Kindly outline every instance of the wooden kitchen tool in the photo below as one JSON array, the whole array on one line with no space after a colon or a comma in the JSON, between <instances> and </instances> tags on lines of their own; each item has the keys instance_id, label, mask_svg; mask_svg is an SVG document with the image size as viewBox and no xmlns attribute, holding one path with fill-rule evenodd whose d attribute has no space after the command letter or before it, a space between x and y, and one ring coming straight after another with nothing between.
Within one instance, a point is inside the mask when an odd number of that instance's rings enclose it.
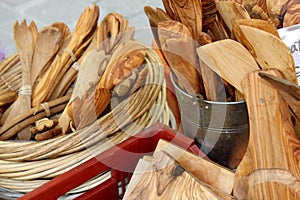
<instances>
[{"instance_id":1,"label":"wooden kitchen tool","mask_svg":"<svg viewBox=\"0 0 300 200\"><path fill-rule=\"evenodd\" d=\"M293 83L297 83L297 80L294 61L291 53L289 49L283 41L279 38L265 31L255 28L248 26L242 25L238 25L239 29L234 30L240 32L235 34L241 36L237 38L239 42L243 44L249 51L256 60L259 65L262 69L275 68L280 69L283 73L285 77Z\"/></svg>"},{"instance_id":2,"label":"wooden kitchen tool","mask_svg":"<svg viewBox=\"0 0 300 200\"><path fill-rule=\"evenodd\" d=\"M259 72L259 76L267 81L274 87L276 88L283 98L288 104L290 108L292 110L292 114L297 118L294 120L300 121L300 88L295 84L283 78L283 74L282 77L272 75L264 72ZM298 138L300 133L296 132ZM279 75L282 72L278 71Z\"/></svg>"},{"instance_id":3,"label":"wooden kitchen tool","mask_svg":"<svg viewBox=\"0 0 300 200\"><path fill-rule=\"evenodd\" d=\"M230 31L232 31L232 24L234 20L239 19L249 19L251 18L248 13L247 11L242 4L237 3L233 1L217 1L216 4L217 9Z\"/></svg>"},{"instance_id":4,"label":"wooden kitchen tool","mask_svg":"<svg viewBox=\"0 0 300 200\"><path fill-rule=\"evenodd\" d=\"M1 119L1 124L8 122L23 112L28 111L31 107L31 79L32 59L37 38L38 34L36 23L32 22L27 26L26 20L23 20L20 25L18 21L14 24L14 38L20 60L22 67L22 85L20 89L18 99L13 103L12 107L5 112ZM26 139L26 140L30 139L30 134L28 130L29 129L25 129L19 133L19 138L22 139Z\"/></svg>"},{"instance_id":5,"label":"wooden kitchen tool","mask_svg":"<svg viewBox=\"0 0 300 200\"><path fill-rule=\"evenodd\" d=\"M199 180L200 180L209 186L217 190L212 190L217 194L222 195L227 194L227 199L231 193L233 189L234 173L228 169L224 167L210 161L200 156L205 156L203 155L197 156L171 143L167 142L163 140L160 140L153 155L155 156L156 152L162 151L174 159L187 171ZM209 171L211 173L206 173Z\"/></svg>"},{"instance_id":6,"label":"wooden kitchen tool","mask_svg":"<svg viewBox=\"0 0 300 200\"><path fill-rule=\"evenodd\" d=\"M92 87L95 87L98 83L102 74L98 74L99 70L99 66L100 67L106 62L105 58L106 59L104 50L99 51L101 50L93 49L95 50L90 51L83 61L82 60L82 65L78 73L77 79L69 102L61 116L59 118L59 125L62 129L62 133L65 134L69 129L69 127L71 120L70 116L68 114L68 110L72 109L74 108L69 107L72 101L76 98L82 98L87 91Z\"/></svg>"},{"instance_id":7,"label":"wooden kitchen tool","mask_svg":"<svg viewBox=\"0 0 300 200\"><path fill-rule=\"evenodd\" d=\"M51 26L48 26L39 31L36 43L34 50L32 61L31 80L31 85L32 87L41 70L48 65L52 61L59 49L62 43L61 41L63 36L59 29L56 28Z\"/></svg>"},{"instance_id":8,"label":"wooden kitchen tool","mask_svg":"<svg viewBox=\"0 0 300 200\"><path fill-rule=\"evenodd\" d=\"M176 76L178 81L178 85L183 89L190 95L197 94L205 91L200 89L202 82L198 73L198 69L195 50L197 46L196 40L193 40L189 31L185 25L179 22L171 20L172 21L165 21L159 22L158 27L158 33L160 44L163 54L167 61L170 68Z\"/></svg>"},{"instance_id":9,"label":"wooden kitchen tool","mask_svg":"<svg viewBox=\"0 0 300 200\"><path fill-rule=\"evenodd\" d=\"M226 90L223 81L220 76L209 67L200 59L198 59L199 61L199 66L205 92L205 96L206 100L212 101L216 101L225 102L226 100ZM212 43L212 40L210 36L204 32L202 32L199 36L200 40L203 41L199 44L202 46Z\"/></svg>"},{"instance_id":10,"label":"wooden kitchen tool","mask_svg":"<svg viewBox=\"0 0 300 200\"><path fill-rule=\"evenodd\" d=\"M201 1L193 1L183 0L185 1L177 0L162 0L163 4L167 14L174 20L180 22L186 26L191 34L192 38L197 41L198 36L202 31L202 26L203 18Z\"/></svg>"},{"instance_id":11,"label":"wooden kitchen tool","mask_svg":"<svg viewBox=\"0 0 300 200\"><path fill-rule=\"evenodd\" d=\"M208 200L214 200L219 198L212 190L195 179L186 171L179 165L170 157L165 153L161 151L157 151L150 162L144 161L138 163L138 167L135 171L140 177L134 177L136 183L132 187L130 181L129 190L130 194L125 193L125 200L146 200L150 199L157 200L163 200L167 199L178 200L195 200L199 199Z\"/></svg>"},{"instance_id":12,"label":"wooden kitchen tool","mask_svg":"<svg viewBox=\"0 0 300 200\"><path fill-rule=\"evenodd\" d=\"M272 24L265 20L259 19L234 19L233 22L233 31L235 35L236 33L235 37L240 39L241 37L239 34L241 33L241 29L240 31L239 28L239 26L243 25L259 29L267 32L274 35L275 36L279 38L281 38L280 37L276 28ZM239 29L238 30L234 30L237 29Z\"/></svg>"},{"instance_id":13,"label":"wooden kitchen tool","mask_svg":"<svg viewBox=\"0 0 300 200\"><path fill-rule=\"evenodd\" d=\"M258 70L259 68L254 59L247 49L243 47L240 43L230 39L224 39L226 40L217 41L203 46L198 48L197 51L199 58L208 66L217 73L228 82L242 93L241 82L246 74L255 70Z\"/></svg>"},{"instance_id":14,"label":"wooden kitchen tool","mask_svg":"<svg viewBox=\"0 0 300 200\"><path fill-rule=\"evenodd\" d=\"M99 8L96 4L91 8L86 8L79 18L75 28L72 34L70 41L67 46L63 51L62 55L59 56L52 65L47 72L36 86L33 91L32 96L32 106L35 106L48 100L55 88L61 80L62 78L73 62L77 61L78 57L82 54L84 50L90 42L94 32L96 28L99 15Z\"/></svg>"},{"instance_id":15,"label":"wooden kitchen tool","mask_svg":"<svg viewBox=\"0 0 300 200\"><path fill-rule=\"evenodd\" d=\"M299 158L298 158L300 146L294 131L287 104L282 98L277 90L259 76L259 70L249 74L242 82L242 86L247 104L250 123L250 135L248 149L243 159L237 169L234 184L234 195L239 199L299 199L300 196L299 191L300 187L298 183L300 178ZM294 180L286 181L287 179L279 176L284 173L288 175L284 177L293 177ZM276 70L268 70L268 72L274 75L278 74ZM275 173L267 170L273 170L276 169ZM255 178L257 173L260 175Z\"/></svg>"}]
</instances>

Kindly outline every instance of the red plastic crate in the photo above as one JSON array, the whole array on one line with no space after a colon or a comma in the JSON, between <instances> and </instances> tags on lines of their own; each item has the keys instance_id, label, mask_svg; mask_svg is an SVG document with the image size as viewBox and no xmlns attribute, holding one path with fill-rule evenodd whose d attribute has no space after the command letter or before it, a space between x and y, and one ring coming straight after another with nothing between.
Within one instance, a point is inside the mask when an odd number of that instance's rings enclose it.
<instances>
[{"instance_id":1,"label":"red plastic crate","mask_svg":"<svg viewBox=\"0 0 300 200\"><path fill-rule=\"evenodd\" d=\"M110 170L112 176L107 180L76 198L77 199L93 199L118 200L125 194L125 187L129 180L134 170L139 159L145 155L151 155L155 149L159 140L162 139L169 141L198 155L204 156L196 145L195 145L193 140L182 134L176 132L172 129L159 123L158 123L121 143L102 153L73 169L57 177L29 193L26 194L18 199L22 200L26 200L30 199L35 200L48 199L46 200L56 199L74 188L104 172ZM121 193L120 190L120 183L121 185Z\"/></svg>"}]
</instances>

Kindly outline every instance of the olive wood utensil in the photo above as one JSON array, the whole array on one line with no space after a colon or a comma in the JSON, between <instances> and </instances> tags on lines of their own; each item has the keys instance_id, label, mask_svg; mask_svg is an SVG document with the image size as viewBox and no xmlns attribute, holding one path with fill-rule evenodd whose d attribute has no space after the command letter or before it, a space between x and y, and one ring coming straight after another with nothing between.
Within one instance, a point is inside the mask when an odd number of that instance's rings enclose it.
<instances>
[{"instance_id":1,"label":"olive wood utensil","mask_svg":"<svg viewBox=\"0 0 300 200\"><path fill-rule=\"evenodd\" d=\"M260 77L264 79L277 89L278 91L282 96L288 104L299 121L300 119L300 90L299 86L289 81L284 78L272 75L264 72L260 72L259 75ZM277 72L280 73L282 72Z\"/></svg>"},{"instance_id":2,"label":"olive wood utensil","mask_svg":"<svg viewBox=\"0 0 300 200\"><path fill-rule=\"evenodd\" d=\"M248 26L242 25L238 25L240 29L234 29L237 31L241 31L237 34L241 36L238 38L239 42L243 44L249 51L256 60L259 65L262 69L275 68L279 69L284 75L287 79L294 83L297 83L297 79L295 69L295 65L294 60L291 53L289 49L283 41L279 38L265 31L255 28Z\"/></svg>"},{"instance_id":3,"label":"olive wood utensil","mask_svg":"<svg viewBox=\"0 0 300 200\"><path fill-rule=\"evenodd\" d=\"M70 41L60 57L56 60L33 90L32 101L32 105L35 106L43 102L47 101L50 97L55 88L61 80L64 75L74 61L77 61L78 58L82 53L88 44L87 40L90 40L90 37L92 37L96 28L99 15L99 8L96 4L91 8L86 8L79 18L75 28L72 34L71 40Z\"/></svg>"},{"instance_id":4,"label":"olive wood utensil","mask_svg":"<svg viewBox=\"0 0 300 200\"><path fill-rule=\"evenodd\" d=\"M239 43L233 40L229 39L218 41L199 47L197 51L199 58L208 66L228 82L241 92L242 92L241 83L243 79L248 73L259 69L258 65L256 64L255 60L246 48Z\"/></svg>"},{"instance_id":5,"label":"olive wood utensil","mask_svg":"<svg viewBox=\"0 0 300 200\"><path fill-rule=\"evenodd\" d=\"M160 140L156 148L154 155L158 151L162 151L164 152L175 160L188 172L198 179L211 187L223 192L230 196L233 189L234 172L226 168L204 158L203 157L204 155L197 156L171 143L167 142L163 140ZM211 173L207 173L208 170ZM226 185L223 184L226 183Z\"/></svg>"},{"instance_id":6,"label":"olive wood utensil","mask_svg":"<svg viewBox=\"0 0 300 200\"><path fill-rule=\"evenodd\" d=\"M246 10L243 5L233 1L218 1L217 3L216 1L216 6L219 13L226 24L230 31L232 31L232 24L234 20L239 19L249 19L251 18Z\"/></svg>"},{"instance_id":7,"label":"olive wood utensil","mask_svg":"<svg viewBox=\"0 0 300 200\"><path fill-rule=\"evenodd\" d=\"M280 37L276 28L271 24L268 21L260 19L234 19L232 23L233 25L233 30L232 30L235 35L235 37L240 39L241 36L239 35L241 32L241 30L239 30L239 26L242 25L251 27L259 29L267 32L279 38L281 38ZM236 29L238 30L235 30Z\"/></svg>"},{"instance_id":8,"label":"olive wood utensil","mask_svg":"<svg viewBox=\"0 0 300 200\"><path fill-rule=\"evenodd\" d=\"M177 163L165 153L159 150L153 157L150 161L139 162L137 167L135 171L134 183L129 185L129 190L130 191L126 192L125 199L128 200L139 200L154 199L158 200L171 199L181 199L183 200L192 199L215 200L220 198L212 190L197 180L186 171Z\"/></svg>"},{"instance_id":9,"label":"olive wood utensil","mask_svg":"<svg viewBox=\"0 0 300 200\"><path fill-rule=\"evenodd\" d=\"M216 101L225 102L226 100L226 90L222 80L220 76L209 67L198 57L199 59L199 66L202 78L205 91L205 94L206 100L212 101ZM203 46L212 43L212 41L211 37L207 34L203 32L201 33L200 33L199 37L204 38L204 37L207 39L201 39L202 43L199 45Z\"/></svg>"},{"instance_id":10,"label":"olive wood utensil","mask_svg":"<svg viewBox=\"0 0 300 200\"><path fill-rule=\"evenodd\" d=\"M201 1L178 0L177 0L163 0L163 4L165 8L167 14L174 20L182 23L187 27L190 32L193 39L197 40L198 36L202 31L203 14L202 13L202 5Z\"/></svg>"},{"instance_id":11,"label":"olive wood utensil","mask_svg":"<svg viewBox=\"0 0 300 200\"><path fill-rule=\"evenodd\" d=\"M171 20L172 21L165 21L159 22L158 27L158 34L162 52L170 68L176 76L178 81L178 85L188 93L192 95L195 94L203 93L204 89L200 90L200 82L202 86L202 81L200 81L200 77L197 70L199 70L195 51L197 46L197 41L193 40L189 31L185 25L179 22Z\"/></svg>"},{"instance_id":12,"label":"olive wood utensil","mask_svg":"<svg viewBox=\"0 0 300 200\"><path fill-rule=\"evenodd\" d=\"M10 109L6 110L1 119L1 123L4 124L12 120L17 116L31 108L31 81L32 59L36 42L38 36L38 32L36 24L32 22L27 26L26 20L23 20L20 25L17 20L14 25L14 39L22 67L22 85L20 89L18 98L12 105ZM30 135L29 129L23 129L18 135L20 139L26 139L24 140L30 139L31 133Z\"/></svg>"},{"instance_id":13,"label":"olive wood utensil","mask_svg":"<svg viewBox=\"0 0 300 200\"><path fill-rule=\"evenodd\" d=\"M279 199L298 199L300 196L299 191L300 187L299 182L300 177L299 158L300 145L294 131L287 103L283 99L277 89L272 86L258 75L260 71L256 71L249 74L242 82L242 86L247 104L250 122L250 135L248 147L245 155L238 167L235 174L234 191L234 195L239 199L272 199L275 197ZM295 179L291 182L296 184L296 186L289 181L280 181L280 178L285 179L280 175L286 173ZM254 173L259 173L259 179L252 178L252 183L248 185L244 182ZM268 70L268 74L278 75L278 70ZM276 170L282 173L273 173L267 170Z\"/></svg>"},{"instance_id":14,"label":"olive wood utensil","mask_svg":"<svg viewBox=\"0 0 300 200\"><path fill-rule=\"evenodd\" d=\"M49 26L41 29L38 35L33 55L32 61L31 82L31 86L33 86L33 84L38 76L41 70L50 62L51 62L54 57L58 51L60 47L62 36L62 35L59 29Z\"/></svg>"},{"instance_id":15,"label":"olive wood utensil","mask_svg":"<svg viewBox=\"0 0 300 200\"><path fill-rule=\"evenodd\" d=\"M58 42L57 40L57 47L58 49L51 59L47 62L39 72L38 77L40 79L41 79L49 68L52 63L60 55L62 54L59 52L63 51L62 48L64 48L65 43L68 43L68 39L70 36L70 31L69 27L65 24L61 22L56 22L48 26L55 29L57 29L60 33L60 38ZM44 29L49 28L47 27L42 28ZM33 89L35 86L36 85L33 85Z\"/></svg>"},{"instance_id":16,"label":"olive wood utensil","mask_svg":"<svg viewBox=\"0 0 300 200\"><path fill-rule=\"evenodd\" d=\"M82 65L78 73L78 74L74 88L69 102L61 116L59 118L59 125L62 129L62 133L65 134L67 131L69 127L71 120L70 116L67 114L67 110L70 109L69 106L72 101L77 97L82 98L85 93L92 87L95 87L98 83L102 74L98 74L99 68L104 61L105 63L105 52L102 50L100 50L95 49L90 51L82 62Z\"/></svg>"}]
</instances>

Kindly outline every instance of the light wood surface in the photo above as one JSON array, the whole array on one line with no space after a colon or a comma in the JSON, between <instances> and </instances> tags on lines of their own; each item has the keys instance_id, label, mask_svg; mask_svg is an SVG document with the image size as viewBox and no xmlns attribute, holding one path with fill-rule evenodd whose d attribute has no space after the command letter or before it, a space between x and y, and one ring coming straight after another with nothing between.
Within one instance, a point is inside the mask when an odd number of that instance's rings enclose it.
<instances>
[{"instance_id":1,"label":"light wood surface","mask_svg":"<svg viewBox=\"0 0 300 200\"><path fill-rule=\"evenodd\" d=\"M229 39L218 41L203 46L198 48L197 52L200 58L203 62L217 73L223 78L237 89L242 92L241 83L243 79L248 73L260 69L257 65L255 60L246 48L239 43L233 40Z\"/></svg>"},{"instance_id":2,"label":"light wood surface","mask_svg":"<svg viewBox=\"0 0 300 200\"><path fill-rule=\"evenodd\" d=\"M258 170L271 170L276 169L285 171L293 177L299 182L300 175L299 160L300 147L299 142L295 134L291 120L287 104L282 98L277 90L261 78L260 78L257 71L248 75L243 81L243 89L248 108L250 124L250 134L248 148L245 155L237 169L234 186L234 195L242 199L272 199L275 197L278 199L292 199L299 198L299 183L296 189L292 187L284 181L279 182L275 180L278 174L274 172L273 176L266 175L269 173L261 173L261 181L255 179L252 185L245 186L243 179ZM276 71L269 70L268 72L276 75Z\"/></svg>"}]
</instances>

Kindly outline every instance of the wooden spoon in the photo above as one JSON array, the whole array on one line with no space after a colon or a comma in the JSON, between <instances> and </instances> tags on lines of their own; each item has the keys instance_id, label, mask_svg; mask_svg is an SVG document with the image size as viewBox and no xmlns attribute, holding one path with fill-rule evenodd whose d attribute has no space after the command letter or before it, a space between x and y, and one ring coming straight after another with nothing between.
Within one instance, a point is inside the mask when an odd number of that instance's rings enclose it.
<instances>
[{"instance_id":1,"label":"wooden spoon","mask_svg":"<svg viewBox=\"0 0 300 200\"><path fill-rule=\"evenodd\" d=\"M198 48L197 51L200 59L209 67L217 73L228 82L241 92L242 92L241 83L243 79L248 73L259 69L259 68L254 59L247 49L243 47L240 43L230 39L224 39L226 40L217 41L203 46Z\"/></svg>"},{"instance_id":2,"label":"wooden spoon","mask_svg":"<svg viewBox=\"0 0 300 200\"><path fill-rule=\"evenodd\" d=\"M250 137L247 151L245 155L237 169L235 178L234 189L234 194L239 199L272 199L275 197L278 199L299 199L299 185L300 173L299 162L300 144L295 134L291 120L287 103L283 100L278 91L259 76L259 71L252 72L243 80L242 87L244 92L248 110L250 123ZM245 186L243 179L248 177L251 173L255 173L259 170L273 170L275 169L286 172L296 179L297 187L292 186L286 181L278 181L278 173L273 173L271 177L269 173L263 172L260 175L260 179L252 179L253 183ZM278 70L269 70L268 73L277 74Z\"/></svg>"},{"instance_id":3,"label":"wooden spoon","mask_svg":"<svg viewBox=\"0 0 300 200\"><path fill-rule=\"evenodd\" d=\"M91 8L86 8L79 18L75 28L72 34L72 36L70 41L60 57L56 60L34 89L32 95L32 105L36 106L41 103L47 101L50 97L55 88L61 80L64 75L74 61L77 61L78 57L83 53L84 49L88 46L95 31L97 27L97 23L99 16L99 8L96 4Z\"/></svg>"},{"instance_id":4,"label":"wooden spoon","mask_svg":"<svg viewBox=\"0 0 300 200\"><path fill-rule=\"evenodd\" d=\"M287 79L294 83L297 83L297 78L296 76L294 60L291 53L289 49L281 39L265 31L255 28L248 26L243 25L239 25L239 29L235 29L241 32L237 33L240 35L239 42L243 44L249 51L256 60L259 65L262 69L275 68L279 69L284 75Z\"/></svg>"},{"instance_id":5,"label":"wooden spoon","mask_svg":"<svg viewBox=\"0 0 300 200\"><path fill-rule=\"evenodd\" d=\"M105 63L105 53L102 49L101 51L95 49L91 51L90 51L82 62L82 66L79 71L78 74L73 92L69 102L61 116L59 118L59 125L62 129L64 135L67 131L69 127L71 119L69 115L68 117L67 111L70 104L76 97L82 98L85 93L92 87L96 85L99 81L102 74L98 74L99 68L104 61Z\"/></svg>"},{"instance_id":6,"label":"wooden spoon","mask_svg":"<svg viewBox=\"0 0 300 200\"><path fill-rule=\"evenodd\" d=\"M50 63L58 51L60 47L62 36L59 30L59 29L49 26L40 30L36 43L32 61L31 82L31 86L34 83L41 70Z\"/></svg>"}]
</instances>

